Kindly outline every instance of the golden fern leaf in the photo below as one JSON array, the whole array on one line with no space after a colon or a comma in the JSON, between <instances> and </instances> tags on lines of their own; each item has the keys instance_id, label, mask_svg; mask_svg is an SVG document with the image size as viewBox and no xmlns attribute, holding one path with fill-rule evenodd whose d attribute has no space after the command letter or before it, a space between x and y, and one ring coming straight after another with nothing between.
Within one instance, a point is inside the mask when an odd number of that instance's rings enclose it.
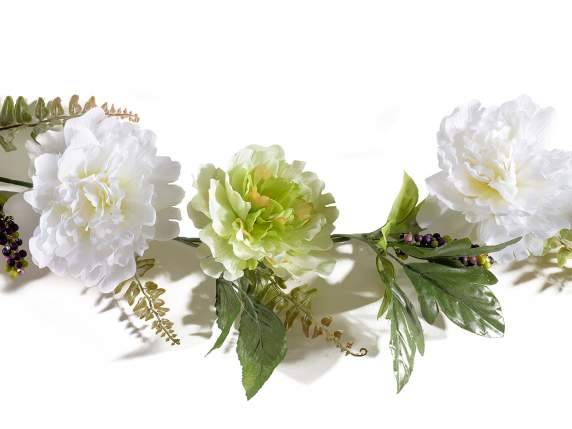
<instances>
[{"instance_id":1,"label":"golden fern leaf","mask_svg":"<svg viewBox=\"0 0 572 429\"><path fill-rule=\"evenodd\" d=\"M330 329L333 320L331 316L323 317L320 321L316 321L311 310L311 302L318 290L307 285L296 287L289 292L285 292L286 286L283 280L267 267L260 266L254 271L247 272L245 286L248 294L253 296L264 305L274 311L277 315L281 316L286 329L291 329L295 322L299 321L304 335L308 338L316 338L323 335L327 341L332 342L343 354L355 356L365 356L368 351L364 347L357 352L352 351L353 341L343 342L343 331Z\"/></svg>"},{"instance_id":2,"label":"golden fern leaf","mask_svg":"<svg viewBox=\"0 0 572 429\"><path fill-rule=\"evenodd\" d=\"M121 294L127 284L129 285L123 294L123 297L133 309L134 314L142 320L147 321L153 320L151 327L157 334L173 345L180 345L180 340L173 328L173 323L164 317L170 309L165 306L165 301L160 297L165 293L165 289L159 288L157 284L151 281L147 281L143 286L139 278L154 266L154 259L137 259L137 271L133 278L123 282L117 286L114 292L117 296Z\"/></svg>"}]
</instances>

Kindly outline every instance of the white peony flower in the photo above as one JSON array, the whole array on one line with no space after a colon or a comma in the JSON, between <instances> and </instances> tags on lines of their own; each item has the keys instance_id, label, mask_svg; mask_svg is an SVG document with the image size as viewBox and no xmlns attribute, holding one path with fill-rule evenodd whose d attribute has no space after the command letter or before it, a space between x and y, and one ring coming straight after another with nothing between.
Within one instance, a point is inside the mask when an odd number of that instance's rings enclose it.
<instances>
[{"instance_id":1,"label":"white peony flower","mask_svg":"<svg viewBox=\"0 0 572 429\"><path fill-rule=\"evenodd\" d=\"M178 236L180 213L174 206L180 202L184 194L180 187L170 184L178 179L181 166L169 158L156 155L155 134L130 123L107 117L101 109L95 108L78 118L67 121L63 131L46 133L39 137L41 145L29 145L30 157L33 163L33 189L25 193L24 198L39 215L39 222L28 244L34 263L42 268L47 267L56 274L79 279L88 286L98 286L103 292L111 291L118 283L135 275L135 255L142 255L147 248L149 240L167 240Z\"/></svg>"},{"instance_id":2,"label":"white peony flower","mask_svg":"<svg viewBox=\"0 0 572 429\"><path fill-rule=\"evenodd\" d=\"M502 262L526 258L529 254L542 255L545 240L555 235L563 228L569 228L572 220L572 152L544 149L548 126L553 113L551 108L541 109L525 95L498 107L483 108L477 101L455 109L451 115L443 119L438 135L440 172L427 179L430 195L418 216L418 222L423 228L442 232L459 237L471 237L476 243L496 244L522 235L522 241L496 254L496 258Z\"/></svg>"},{"instance_id":3,"label":"white peony flower","mask_svg":"<svg viewBox=\"0 0 572 429\"><path fill-rule=\"evenodd\" d=\"M227 172L209 165L202 168L195 183L198 194L193 198L188 207L189 214L196 227L200 229L200 239L206 244L201 265L206 274L215 277L222 275L228 280L234 280L242 276L245 269L253 269L262 261L283 277L300 277L308 273L324 275L331 273L335 262L327 252L333 245L330 235L334 228L333 224L338 214L332 195L323 193L324 183L313 173L304 171L304 163L299 161L289 163L284 160L284 151L278 146L263 147L249 146L236 154Z\"/></svg>"}]
</instances>

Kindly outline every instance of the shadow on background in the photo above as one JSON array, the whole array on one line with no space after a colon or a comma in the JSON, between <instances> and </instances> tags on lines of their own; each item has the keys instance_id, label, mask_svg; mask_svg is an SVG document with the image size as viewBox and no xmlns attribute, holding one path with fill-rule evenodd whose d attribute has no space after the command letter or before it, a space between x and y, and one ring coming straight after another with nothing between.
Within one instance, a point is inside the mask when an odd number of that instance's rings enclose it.
<instances>
[{"instance_id":1,"label":"shadow on background","mask_svg":"<svg viewBox=\"0 0 572 429\"><path fill-rule=\"evenodd\" d=\"M30 263L24 274L15 279L10 278L7 276L3 276L5 279L5 286L0 290L4 293L14 293L20 290L28 284L47 276L51 272L47 269L41 269L36 266L30 261ZM2 263L4 262L2 259Z\"/></svg>"},{"instance_id":2,"label":"shadow on background","mask_svg":"<svg viewBox=\"0 0 572 429\"><path fill-rule=\"evenodd\" d=\"M514 282L514 286L522 285L535 280L542 279L542 285L539 292L543 292L550 289L555 289L560 292L568 285L572 284L572 268L568 267L561 268L557 265L556 258L554 253L550 253L546 255L537 257L530 257L522 261L517 261L512 263L506 267L505 272L518 272L520 273Z\"/></svg>"}]
</instances>

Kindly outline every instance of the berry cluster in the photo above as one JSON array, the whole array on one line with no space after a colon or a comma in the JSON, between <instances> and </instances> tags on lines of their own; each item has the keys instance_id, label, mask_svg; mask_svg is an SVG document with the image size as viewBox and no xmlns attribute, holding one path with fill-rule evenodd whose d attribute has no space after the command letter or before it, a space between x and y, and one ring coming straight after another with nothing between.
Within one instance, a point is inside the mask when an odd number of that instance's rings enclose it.
<instances>
[{"instance_id":1,"label":"berry cluster","mask_svg":"<svg viewBox=\"0 0 572 429\"><path fill-rule=\"evenodd\" d=\"M441 236L439 233L422 235L418 234L406 233L401 235L401 239L404 243L417 246L424 247L430 247L434 248L441 247L453 239L449 235Z\"/></svg>"},{"instance_id":2,"label":"berry cluster","mask_svg":"<svg viewBox=\"0 0 572 429\"><path fill-rule=\"evenodd\" d=\"M5 270L10 276L15 278L24 273L24 270L28 265L26 258L27 256L27 252L19 247L22 246L22 240L19 238L18 227L11 216L6 216L0 212L0 245L2 250L2 254L5 258L6 261Z\"/></svg>"},{"instance_id":3,"label":"berry cluster","mask_svg":"<svg viewBox=\"0 0 572 429\"><path fill-rule=\"evenodd\" d=\"M493 257L487 254L483 254L476 256L468 256L470 257L464 256L459 258L459 260L463 265L468 266L480 266L484 268L489 269L493 265L495 261L494 261ZM474 248L478 248L480 245L474 244L470 247Z\"/></svg>"},{"instance_id":4,"label":"berry cluster","mask_svg":"<svg viewBox=\"0 0 572 429\"><path fill-rule=\"evenodd\" d=\"M406 244L422 247L436 248L444 245L453 240L449 235L442 236L438 233L421 235L419 234L405 233L400 235L400 241ZM464 256L459 258L459 261L465 266L480 266L488 270L494 263L494 259L487 254L482 254L478 256ZM472 244L471 248L479 248L478 244ZM399 256L404 256L403 252L399 252Z\"/></svg>"}]
</instances>

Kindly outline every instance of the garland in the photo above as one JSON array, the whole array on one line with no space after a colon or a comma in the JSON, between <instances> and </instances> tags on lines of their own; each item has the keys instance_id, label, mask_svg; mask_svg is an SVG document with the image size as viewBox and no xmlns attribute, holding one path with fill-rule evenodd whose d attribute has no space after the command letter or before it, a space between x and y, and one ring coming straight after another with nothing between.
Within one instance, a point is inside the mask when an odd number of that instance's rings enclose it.
<instances>
[{"instance_id":1,"label":"garland","mask_svg":"<svg viewBox=\"0 0 572 429\"><path fill-rule=\"evenodd\" d=\"M6 151L16 150L15 137L24 136L30 160L31 183L0 176L0 181L24 191L0 191L0 243L7 273L12 277L22 276L30 262L109 294L113 306L122 298L132 309L133 315L151 323L151 330L174 346L181 344L164 299L165 289L144 278L156 261L144 256L151 240L175 240L196 249L204 274L213 278L218 335L209 353L221 347L232 329L239 331L236 349L242 368L242 382L248 399L258 392L287 353L287 331L297 324L307 338L322 338L347 356L364 357L368 351L344 336L331 316L317 317L311 309L318 290L303 281L312 275L329 276L336 262L330 251L335 246L353 241L365 244L371 251L372 268L378 272L383 294L377 319L386 319L390 328L389 343L398 392L406 385L413 371L415 356L426 351L421 318L433 325L440 313L463 329L484 337L503 337L505 326L500 304L489 287L498 282L491 269L496 262L504 263L546 253L555 254L561 268L572 255L572 153L543 149L543 132L552 110L541 109L524 96L497 107L482 108L477 102L458 108L443 120L438 136L440 172L427 179L429 196L420 202L417 184L406 174L385 224L372 232L352 234L335 233L334 223L338 216L333 195L324 192L324 183L300 161L287 162L280 146L250 146L236 153L226 171L208 163L197 173L195 191L187 212L199 231L199 237L180 237L178 223L182 216L177 208L185 193L176 184L181 166L169 158L156 155L155 134L138 126L138 114L106 104L98 106L93 96L82 105L74 95L64 108L61 99L27 101L22 97L5 97L0 110L0 145ZM400 285L405 278L413 285L420 314ZM126 314L122 315L139 337L144 338ZM19 218L35 220L19 224Z\"/></svg>"}]
</instances>

